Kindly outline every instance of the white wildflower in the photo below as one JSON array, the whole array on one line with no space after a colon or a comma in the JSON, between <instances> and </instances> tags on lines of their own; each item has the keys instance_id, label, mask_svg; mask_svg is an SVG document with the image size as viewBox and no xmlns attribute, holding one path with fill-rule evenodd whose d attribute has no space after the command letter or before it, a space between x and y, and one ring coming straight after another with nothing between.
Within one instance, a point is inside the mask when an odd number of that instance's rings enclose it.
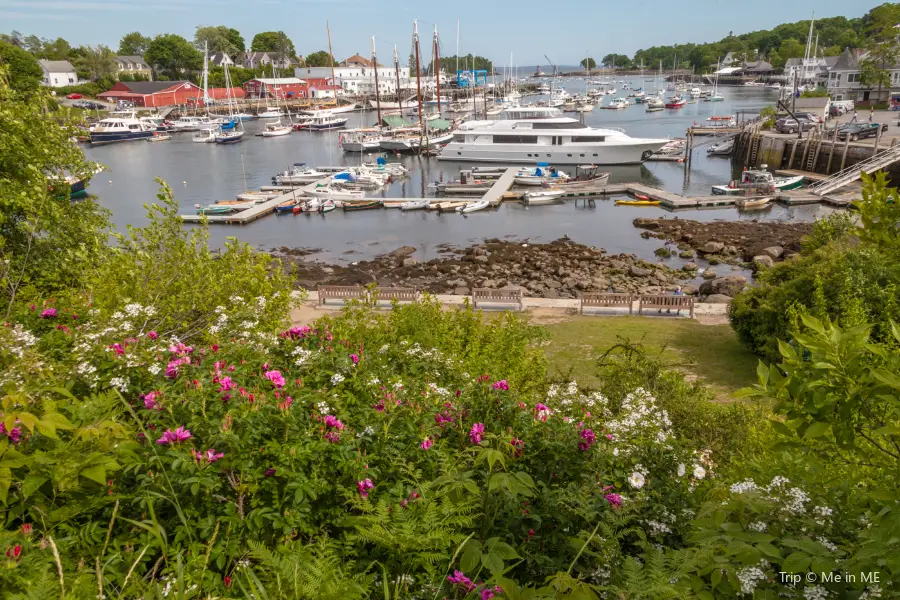
<instances>
[{"instance_id":1,"label":"white wildflower","mask_svg":"<svg viewBox=\"0 0 900 600\"><path fill-rule=\"evenodd\" d=\"M686 472L686 468L684 463L680 463L677 468L677 476L680 477L684 476Z\"/></svg>"},{"instance_id":2,"label":"white wildflower","mask_svg":"<svg viewBox=\"0 0 900 600\"><path fill-rule=\"evenodd\" d=\"M570 395L576 395L578 392L578 387L577 382L573 381L568 384L567 393Z\"/></svg>"},{"instance_id":3,"label":"white wildflower","mask_svg":"<svg viewBox=\"0 0 900 600\"><path fill-rule=\"evenodd\" d=\"M384 344L378 351L379 354L383 354L387 352L389 350L389 346L388 344Z\"/></svg>"},{"instance_id":4,"label":"white wildflower","mask_svg":"<svg viewBox=\"0 0 900 600\"><path fill-rule=\"evenodd\" d=\"M339 373L335 373L331 378L331 385L336 386L341 383L345 379L344 376Z\"/></svg>"},{"instance_id":5,"label":"white wildflower","mask_svg":"<svg viewBox=\"0 0 900 600\"><path fill-rule=\"evenodd\" d=\"M831 552L836 552L838 548L836 545L823 536L818 536L817 541L825 547Z\"/></svg>"},{"instance_id":6,"label":"white wildflower","mask_svg":"<svg viewBox=\"0 0 900 600\"><path fill-rule=\"evenodd\" d=\"M161 370L161 366L157 364L152 364L148 369L148 370L152 376L158 375Z\"/></svg>"},{"instance_id":7,"label":"white wildflower","mask_svg":"<svg viewBox=\"0 0 900 600\"><path fill-rule=\"evenodd\" d=\"M664 533L670 533L671 530L667 524L662 522L652 520L645 522L650 529L650 535L660 535Z\"/></svg>"},{"instance_id":8,"label":"white wildflower","mask_svg":"<svg viewBox=\"0 0 900 600\"><path fill-rule=\"evenodd\" d=\"M756 491L759 489L756 483L751 479L747 479L741 482L733 484L729 487L731 492L737 494L741 494L749 492Z\"/></svg>"},{"instance_id":9,"label":"white wildflower","mask_svg":"<svg viewBox=\"0 0 900 600\"><path fill-rule=\"evenodd\" d=\"M125 306L124 310L127 315L131 317L135 317L139 316L143 311L143 307L138 303L130 303Z\"/></svg>"},{"instance_id":10,"label":"white wildflower","mask_svg":"<svg viewBox=\"0 0 900 600\"><path fill-rule=\"evenodd\" d=\"M372 377L368 382L368 385L374 386L380 384L380 379L376 377Z\"/></svg>"},{"instance_id":11,"label":"white wildflower","mask_svg":"<svg viewBox=\"0 0 900 600\"><path fill-rule=\"evenodd\" d=\"M298 347L291 353L297 357L294 363L298 366L302 366L313 355L312 351L306 350L302 348Z\"/></svg>"},{"instance_id":12,"label":"white wildflower","mask_svg":"<svg viewBox=\"0 0 900 600\"><path fill-rule=\"evenodd\" d=\"M320 414L324 416L330 414L330 408L326 401L321 401L316 406Z\"/></svg>"},{"instance_id":13,"label":"white wildflower","mask_svg":"<svg viewBox=\"0 0 900 600\"><path fill-rule=\"evenodd\" d=\"M256 298L257 305L259 309L264 309L266 306L266 298L262 296L260 296Z\"/></svg>"},{"instance_id":14,"label":"white wildflower","mask_svg":"<svg viewBox=\"0 0 900 600\"><path fill-rule=\"evenodd\" d=\"M643 474L639 472L635 471L629 478L630 485L636 489L641 489L645 483L645 478Z\"/></svg>"},{"instance_id":15,"label":"white wildflower","mask_svg":"<svg viewBox=\"0 0 900 600\"><path fill-rule=\"evenodd\" d=\"M367 426L359 433L358 433L356 437L359 438L365 436L371 436L374 434L374 430L371 426Z\"/></svg>"},{"instance_id":16,"label":"white wildflower","mask_svg":"<svg viewBox=\"0 0 900 600\"><path fill-rule=\"evenodd\" d=\"M805 588L803 592L803 597L807 600L823 600L829 597L830 594L826 588L820 585L816 585L809 587Z\"/></svg>"},{"instance_id":17,"label":"white wildflower","mask_svg":"<svg viewBox=\"0 0 900 600\"><path fill-rule=\"evenodd\" d=\"M90 375L96 372L96 367L86 362L82 362L76 367L76 371L80 374L85 376Z\"/></svg>"},{"instance_id":18,"label":"white wildflower","mask_svg":"<svg viewBox=\"0 0 900 600\"><path fill-rule=\"evenodd\" d=\"M740 595L752 595L759 582L764 581L766 577L763 571L756 567L746 567L737 572L737 575L741 588Z\"/></svg>"},{"instance_id":19,"label":"white wildflower","mask_svg":"<svg viewBox=\"0 0 900 600\"><path fill-rule=\"evenodd\" d=\"M124 378L116 377L111 379L109 383L113 387L117 388L120 392L127 392L128 388L128 382Z\"/></svg>"},{"instance_id":20,"label":"white wildflower","mask_svg":"<svg viewBox=\"0 0 900 600\"><path fill-rule=\"evenodd\" d=\"M124 317L123 313L117 311L111 315L111 319L114 320L122 320Z\"/></svg>"},{"instance_id":21,"label":"white wildflower","mask_svg":"<svg viewBox=\"0 0 900 600\"><path fill-rule=\"evenodd\" d=\"M617 457L619 454L619 449L618 447L614 447L612 452L613 456Z\"/></svg>"},{"instance_id":22,"label":"white wildflower","mask_svg":"<svg viewBox=\"0 0 900 600\"><path fill-rule=\"evenodd\" d=\"M766 523L761 521L756 521L758 522L753 522L748 525L748 528L759 533L765 533L768 527Z\"/></svg>"},{"instance_id":23,"label":"white wildflower","mask_svg":"<svg viewBox=\"0 0 900 600\"><path fill-rule=\"evenodd\" d=\"M124 321L120 324L119 329L122 331L130 331L132 328L132 323L129 321Z\"/></svg>"},{"instance_id":24,"label":"white wildflower","mask_svg":"<svg viewBox=\"0 0 900 600\"><path fill-rule=\"evenodd\" d=\"M705 478L706 474L706 470L699 465L695 465L693 472L693 477L696 479L701 479Z\"/></svg>"},{"instance_id":25,"label":"white wildflower","mask_svg":"<svg viewBox=\"0 0 900 600\"><path fill-rule=\"evenodd\" d=\"M208 328L208 332L213 335L217 334L221 329L221 327L217 325L213 325Z\"/></svg>"},{"instance_id":26,"label":"white wildflower","mask_svg":"<svg viewBox=\"0 0 900 600\"><path fill-rule=\"evenodd\" d=\"M879 585L875 584L870 587L861 595L860 595L858 600L874 600L878 599L882 597L882 589Z\"/></svg>"}]
</instances>

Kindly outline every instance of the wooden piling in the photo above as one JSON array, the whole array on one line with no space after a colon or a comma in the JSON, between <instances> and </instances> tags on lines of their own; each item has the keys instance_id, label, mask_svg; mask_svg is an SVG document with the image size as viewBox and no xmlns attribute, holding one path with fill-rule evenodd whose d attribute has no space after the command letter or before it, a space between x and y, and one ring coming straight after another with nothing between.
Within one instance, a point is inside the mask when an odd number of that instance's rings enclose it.
<instances>
[{"instance_id":1,"label":"wooden piling","mask_svg":"<svg viewBox=\"0 0 900 600\"><path fill-rule=\"evenodd\" d=\"M882 133L882 126L879 122L878 129L876 133L876 137L872 154L873 157L878 153L878 149Z\"/></svg>"},{"instance_id":2,"label":"wooden piling","mask_svg":"<svg viewBox=\"0 0 900 600\"><path fill-rule=\"evenodd\" d=\"M841 163L840 167L840 171L844 171L846 160L849 144L850 136L848 132L845 143L842 155Z\"/></svg>"},{"instance_id":3,"label":"wooden piling","mask_svg":"<svg viewBox=\"0 0 900 600\"><path fill-rule=\"evenodd\" d=\"M795 138L792 141L792 146L790 154L787 169L793 169L793 163L795 154L799 140Z\"/></svg>"},{"instance_id":4,"label":"wooden piling","mask_svg":"<svg viewBox=\"0 0 900 600\"><path fill-rule=\"evenodd\" d=\"M837 141L837 130L838 128L836 123L834 130L833 137L831 144L828 161L826 169L826 175L831 175L831 166L835 148Z\"/></svg>"}]
</instances>

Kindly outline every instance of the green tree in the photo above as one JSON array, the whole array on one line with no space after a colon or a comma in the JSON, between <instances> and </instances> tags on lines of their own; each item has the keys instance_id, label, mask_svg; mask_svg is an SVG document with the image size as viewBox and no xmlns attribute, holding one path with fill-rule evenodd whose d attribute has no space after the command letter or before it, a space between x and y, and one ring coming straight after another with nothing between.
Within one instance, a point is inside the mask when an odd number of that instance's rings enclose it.
<instances>
[{"instance_id":1,"label":"green tree","mask_svg":"<svg viewBox=\"0 0 900 600\"><path fill-rule=\"evenodd\" d=\"M868 53L865 59L860 62L860 83L865 86L878 88L878 99L882 100L882 89L890 86L890 67L895 64L900 57L900 51L897 44L897 25L900 21L900 4L886 3L872 9L866 17L866 26L865 31L867 38L866 49Z\"/></svg>"},{"instance_id":2,"label":"green tree","mask_svg":"<svg viewBox=\"0 0 900 600\"><path fill-rule=\"evenodd\" d=\"M783 41L778 48L778 55L785 61L791 58L802 58L805 54L805 45L794 39L788 39Z\"/></svg>"},{"instance_id":3,"label":"green tree","mask_svg":"<svg viewBox=\"0 0 900 600\"><path fill-rule=\"evenodd\" d=\"M144 55L144 59L155 69L161 71L174 79L185 76L186 72L202 68L203 55L194 46L183 37L173 34L163 34L154 38L150 43Z\"/></svg>"},{"instance_id":4,"label":"green tree","mask_svg":"<svg viewBox=\"0 0 900 600\"><path fill-rule=\"evenodd\" d=\"M605 56L602 61L603 66L610 68L629 69L632 65L631 59L625 55L612 53Z\"/></svg>"},{"instance_id":5,"label":"green tree","mask_svg":"<svg viewBox=\"0 0 900 600\"><path fill-rule=\"evenodd\" d=\"M135 56L143 56L147 50L152 40L151 38L144 36L139 32L135 31L127 34L120 39L118 51L118 55Z\"/></svg>"},{"instance_id":6,"label":"green tree","mask_svg":"<svg viewBox=\"0 0 900 600\"><path fill-rule=\"evenodd\" d=\"M47 40L43 46L40 57L49 60L66 60L70 58L73 49L69 43L64 39L60 37L51 42Z\"/></svg>"},{"instance_id":7,"label":"green tree","mask_svg":"<svg viewBox=\"0 0 900 600\"><path fill-rule=\"evenodd\" d=\"M6 57L14 57L6 44L0 47L4 59L3 72L0 76L0 157L0 295L0 309L4 314L15 299L78 285L106 251L108 221L106 212L89 199L73 204L69 199L69 185L64 178L69 174L77 179L89 178L96 166L86 160L81 149L70 140L77 134L75 126L58 116L48 118L48 111L56 108L56 101L44 90L32 91L29 69L23 69L19 61L6 63ZM26 82L21 80L24 70Z\"/></svg>"},{"instance_id":8,"label":"green tree","mask_svg":"<svg viewBox=\"0 0 900 600\"><path fill-rule=\"evenodd\" d=\"M296 53L295 48L293 43L283 31L271 31L269 32L262 32L255 35L251 44L251 51L256 52L263 52L274 53L278 59L283 61L296 58Z\"/></svg>"},{"instance_id":9,"label":"green tree","mask_svg":"<svg viewBox=\"0 0 900 600\"><path fill-rule=\"evenodd\" d=\"M329 66L330 60L328 52L321 50L308 54L305 58L306 67L322 67Z\"/></svg>"},{"instance_id":10,"label":"green tree","mask_svg":"<svg viewBox=\"0 0 900 600\"><path fill-rule=\"evenodd\" d=\"M102 45L95 47L84 47L83 55L76 61L75 67L80 71L87 73L88 78L93 82L105 77L111 77L115 75L117 71L117 66L115 60L115 53L107 47Z\"/></svg>"},{"instance_id":11,"label":"green tree","mask_svg":"<svg viewBox=\"0 0 900 600\"><path fill-rule=\"evenodd\" d=\"M14 92L33 93L39 89L43 76L43 72L36 59L29 53L20 47L0 40L0 69L3 69L3 75Z\"/></svg>"},{"instance_id":12,"label":"green tree","mask_svg":"<svg viewBox=\"0 0 900 600\"><path fill-rule=\"evenodd\" d=\"M245 50L245 41L238 30L224 26L197 26L194 39L194 43L198 50L204 50L204 44L208 44L208 50L211 55L216 53L221 52L233 57Z\"/></svg>"},{"instance_id":13,"label":"green tree","mask_svg":"<svg viewBox=\"0 0 900 600\"><path fill-rule=\"evenodd\" d=\"M583 68L588 69L595 69L597 65L595 60L590 57L581 60L580 64Z\"/></svg>"},{"instance_id":14,"label":"green tree","mask_svg":"<svg viewBox=\"0 0 900 600\"><path fill-rule=\"evenodd\" d=\"M777 69L783 69L785 65L786 61L778 51L773 49L769 53L768 57L768 61Z\"/></svg>"}]
</instances>

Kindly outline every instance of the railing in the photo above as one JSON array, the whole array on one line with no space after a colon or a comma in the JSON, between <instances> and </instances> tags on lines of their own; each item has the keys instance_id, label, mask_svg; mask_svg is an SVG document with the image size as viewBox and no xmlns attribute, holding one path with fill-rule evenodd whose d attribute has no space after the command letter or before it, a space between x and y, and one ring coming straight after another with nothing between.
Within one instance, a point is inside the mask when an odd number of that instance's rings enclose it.
<instances>
[{"instance_id":1,"label":"railing","mask_svg":"<svg viewBox=\"0 0 900 600\"><path fill-rule=\"evenodd\" d=\"M816 195L822 195L854 181L860 178L862 173L870 173L900 160L900 145L887 149L863 161L857 163L838 172L827 178L812 184L807 188Z\"/></svg>"}]
</instances>

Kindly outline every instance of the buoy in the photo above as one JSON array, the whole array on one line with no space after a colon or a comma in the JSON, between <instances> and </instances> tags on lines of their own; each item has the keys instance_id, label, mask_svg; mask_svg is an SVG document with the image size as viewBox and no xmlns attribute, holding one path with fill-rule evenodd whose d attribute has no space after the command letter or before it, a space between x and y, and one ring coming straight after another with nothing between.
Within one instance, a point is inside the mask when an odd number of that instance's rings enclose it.
<instances>
[{"instance_id":1,"label":"buoy","mask_svg":"<svg viewBox=\"0 0 900 600\"><path fill-rule=\"evenodd\" d=\"M112 184L112 180L110 180L109 179L108 184Z\"/></svg>"},{"instance_id":2,"label":"buoy","mask_svg":"<svg viewBox=\"0 0 900 600\"><path fill-rule=\"evenodd\" d=\"M185 181L182 182L184 183L182 184L187 185L187 182Z\"/></svg>"}]
</instances>

